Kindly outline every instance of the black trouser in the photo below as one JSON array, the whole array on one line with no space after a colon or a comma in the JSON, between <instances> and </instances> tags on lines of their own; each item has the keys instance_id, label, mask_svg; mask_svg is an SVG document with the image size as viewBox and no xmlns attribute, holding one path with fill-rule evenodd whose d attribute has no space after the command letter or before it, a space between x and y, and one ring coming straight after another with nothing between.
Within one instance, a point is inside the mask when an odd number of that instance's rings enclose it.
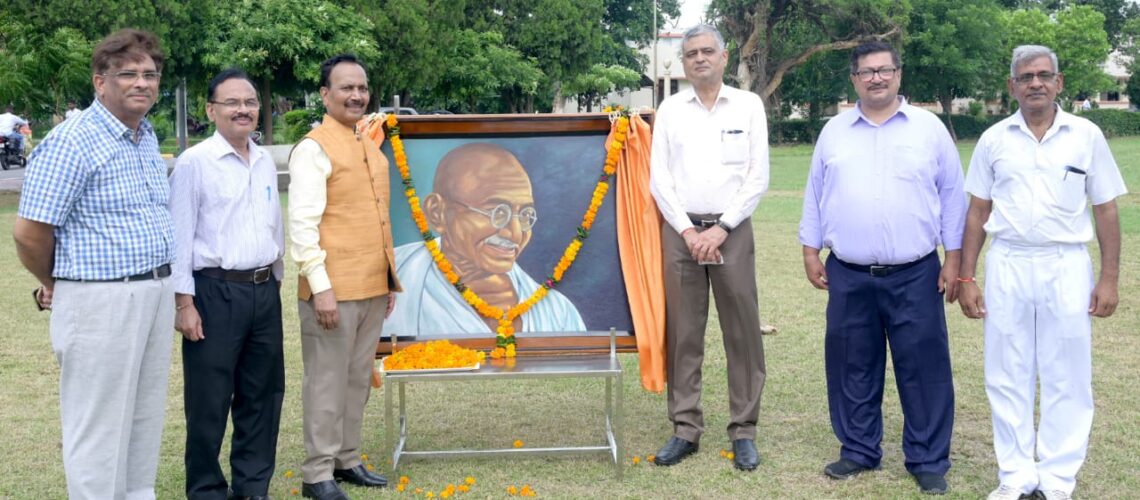
<instances>
[{"instance_id":1,"label":"black trouser","mask_svg":"<svg viewBox=\"0 0 1140 500\"><path fill-rule=\"evenodd\" d=\"M279 424L285 388L281 302L276 278L260 284L225 281L196 274L194 303L201 317L204 339L193 342L184 339L182 351L187 435L185 456L187 497L192 499L227 498L227 483L218 459L227 424L227 414L231 413L234 426L231 447L232 491L237 496L266 495L274 471Z\"/></svg>"}]
</instances>

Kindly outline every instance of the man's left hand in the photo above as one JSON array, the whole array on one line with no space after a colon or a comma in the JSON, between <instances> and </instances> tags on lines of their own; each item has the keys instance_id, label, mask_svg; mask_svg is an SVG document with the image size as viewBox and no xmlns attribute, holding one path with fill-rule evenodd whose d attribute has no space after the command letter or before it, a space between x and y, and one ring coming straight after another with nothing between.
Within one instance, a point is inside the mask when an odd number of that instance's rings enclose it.
<instances>
[{"instance_id":1,"label":"man's left hand","mask_svg":"<svg viewBox=\"0 0 1140 500\"><path fill-rule=\"evenodd\" d=\"M1089 311L1093 316L1107 318L1113 314L1119 302L1117 286L1115 283L1110 283L1102 280L1097 283L1092 293Z\"/></svg>"},{"instance_id":2,"label":"man's left hand","mask_svg":"<svg viewBox=\"0 0 1140 500\"><path fill-rule=\"evenodd\" d=\"M948 256L941 270L939 278L939 291L945 294L946 303L952 304L957 300L959 289L959 260L955 254L955 259Z\"/></svg>"},{"instance_id":3,"label":"man's left hand","mask_svg":"<svg viewBox=\"0 0 1140 500\"><path fill-rule=\"evenodd\" d=\"M699 262L713 262L719 260L719 248L724 242L728 235L722 227L714 226L698 233L693 248L693 253L692 257Z\"/></svg>"}]
</instances>

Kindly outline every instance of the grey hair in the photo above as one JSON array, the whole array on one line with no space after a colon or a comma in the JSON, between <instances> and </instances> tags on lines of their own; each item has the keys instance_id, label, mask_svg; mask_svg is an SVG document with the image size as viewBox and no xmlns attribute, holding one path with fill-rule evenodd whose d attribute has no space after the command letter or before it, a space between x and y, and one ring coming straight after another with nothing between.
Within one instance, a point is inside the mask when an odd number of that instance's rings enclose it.
<instances>
[{"instance_id":1,"label":"grey hair","mask_svg":"<svg viewBox=\"0 0 1140 500\"><path fill-rule=\"evenodd\" d=\"M1011 78L1016 78L1016 74L1018 66L1036 59L1042 57L1048 56L1051 60L1054 73L1059 72L1058 59L1056 55L1050 48L1039 45L1022 45L1017 47L1013 50L1010 71Z\"/></svg>"},{"instance_id":2,"label":"grey hair","mask_svg":"<svg viewBox=\"0 0 1140 500\"><path fill-rule=\"evenodd\" d=\"M701 23L685 31L682 41L682 47L691 39L701 35L710 34L714 37L720 50L723 51L727 48L722 34L713 25Z\"/></svg>"}]
</instances>

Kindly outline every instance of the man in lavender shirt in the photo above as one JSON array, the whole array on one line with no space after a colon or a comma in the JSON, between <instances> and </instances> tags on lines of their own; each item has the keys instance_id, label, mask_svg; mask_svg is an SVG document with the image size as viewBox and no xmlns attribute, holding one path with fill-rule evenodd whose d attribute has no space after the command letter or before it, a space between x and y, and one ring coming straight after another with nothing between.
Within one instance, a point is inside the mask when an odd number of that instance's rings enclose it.
<instances>
[{"instance_id":1,"label":"man in lavender shirt","mask_svg":"<svg viewBox=\"0 0 1140 500\"><path fill-rule=\"evenodd\" d=\"M814 287L828 291L825 361L831 422L841 447L839 460L824 467L826 476L845 480L865 471L879 468L881 458L882 400L887 346L889 342L904 419L903 448L906 466L924 493L945 494L954 406L954 400L943 296L948 303L955 300L965 208L962 170L957 150L943 124L934 114L907 104L897 93L902 76L898 52L885 42L870 42L857 47L851 55L851 81L860 98L855 108L832 118L822 130L814 153L806 189L799 234L807 277ZM946 261L941 270L936 249L940 243L946 251ZM826 266L820 260L820 249L830 248Z\"/></svg>"}]
</instances>

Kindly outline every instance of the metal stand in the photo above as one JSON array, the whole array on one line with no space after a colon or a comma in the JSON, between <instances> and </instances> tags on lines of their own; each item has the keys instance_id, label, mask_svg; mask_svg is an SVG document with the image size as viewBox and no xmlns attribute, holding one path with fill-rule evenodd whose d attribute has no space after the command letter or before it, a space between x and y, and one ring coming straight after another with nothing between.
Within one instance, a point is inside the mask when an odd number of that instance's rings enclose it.
<instances>
[{"instance_id":1,"label":"metal stand","mask_svg":"<svg viewBox=\"0 0 1140 500\"><path fill-rule=\"evenodd\" d=\"M616 354L616 330L610 329L610 350L609 355L517 357L512 366L487 364L476 371L423 373L392 371L383 372L384 401L386 426L385 449L391 451L392 471L396 471L402 458L435 458L458 457L579 454L588 453L605 453L613 460L616 479L622 478L622 399L623 395L622 370ZM605 378L605 445L590 446L504 449L409 451L407 447L408 436L405 391L405 385L410 382L455 381L468 381L500 379L571 378ZM394 417L394 391L398 391L398 417ZM393 439L397 434L397 422L399 423L398 440L393 446Z\"/></svg>"}]
</instances>

